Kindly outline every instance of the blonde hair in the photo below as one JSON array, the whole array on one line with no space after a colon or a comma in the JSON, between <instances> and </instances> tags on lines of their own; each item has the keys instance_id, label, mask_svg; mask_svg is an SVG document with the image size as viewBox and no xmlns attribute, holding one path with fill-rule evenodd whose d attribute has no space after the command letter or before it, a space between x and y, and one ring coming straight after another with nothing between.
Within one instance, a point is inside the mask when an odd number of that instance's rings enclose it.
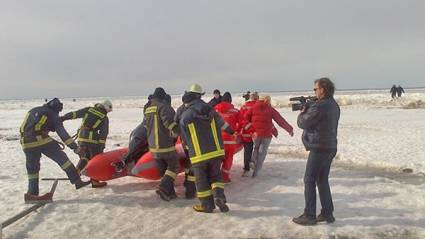
<instances>
[{"instance_id":1,"label":"blonde hair","mask_svg":"<svg viewBox=\"0 0 425 239\"><path fill-rule=\"evenodd\" d=\"M265 101L269 103L271 102L271 97L268 95L264 95L260 97L260 100Z\"/></svg>"}]
</instances>

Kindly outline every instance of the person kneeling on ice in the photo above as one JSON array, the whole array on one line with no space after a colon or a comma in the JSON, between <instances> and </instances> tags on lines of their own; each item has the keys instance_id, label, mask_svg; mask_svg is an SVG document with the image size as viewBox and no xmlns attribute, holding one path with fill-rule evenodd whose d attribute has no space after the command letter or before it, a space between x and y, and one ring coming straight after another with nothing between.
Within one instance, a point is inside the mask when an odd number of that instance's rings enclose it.
<instances>
[{"instance_id":1,"label":"person kneeling on ice","mask_svg":"<svg viewBox=\"0 0 425 239\"><path fill-rule=\"evenodd\" d=\"M248 121L251 122L254 129L253 137L254 147L251 161L250 166L254 171L251 177L256 177L261 169L267 154L268 148L271 142L273 131L274 126L271 120L274 120L277 124L288 132L291 137L294 135L293 131L293 127L272 107L270 102L271 100L270 96L262 96L246 114L245 116Z\"/></svg>"},{"instance_id":2,"label":"person kneeling on ice","mask_svg":"<svg viewBox=\"0 0 425 239\"><path fill-rule=\"evenodd\" d=\"M118 162L114 164L114 165L116 172L120 172L125 169L126 166L136 163L136 162L142 155L148 151L149 151L149 147L147 139L147 131L145 125L141 124L138 125L132 132L130 135L129 145L128 148L128 152L121 161Z\"/></svg>"},{"instance_id":3,"label":"person kneeling on ice","mask_svg":"<svg viewBox=\"0 0 425 239\"><path fill-rule=\"evenodd\" d=\"M233 131L238 132L240 127L241 117L239 110L234 107L232 103L232 98L230 92L225 92L222 97L222 101L214 107L215 109L229 126L231 127ZM224 143L225 157L222 164L222 171L223 179L224 183L231 183L230 173L236 148L235 146L241 142L237 140L239 139L233 135L229 135L227 132L223 131L222 133L223 143Z\"/></svg>"},{"instance_id":4,"label":"person kneeling on ice","mask_svg":"<svg viewBox=\"0 0 425 239\"><path fill-rule=\"evenodd\" d=\"M337 152L337 132L340 115L340 110L339 106L333 97L335 89L334 83L329 78L321 78L315 81L314 91L319 101L308 107L303 107L297 121L299 127L303 130L302 141L307 151L310 151L307 162L304 178L304 185L305 207L304 212L300 217L293 218L293 222L302 225L313 225L319 222L326 222L331 223L335 221L333 214L334 209L332 199L331 192L328 180L331 163ZM322 209L320 214L316 219L316 185L320 196Z\"/></svg>"},{"instance_id":5,"label":"person kneeling on ice","mask_svg":"<svg viewBox=\"0 0 425 239\"><path fill-rule=\"evenodd\" d=\"M61 117L62 121L70 120L79 118L83 118L81 126L77 132L78 137L77 141L81 148L80 156L80 160L76 168L81 172L86 166L89 160L98 154L103 153L106 141L109 131L109 120L106 114L112 111L112 102L106 99L103 103L96 103L94 107L88 107L72 112L70 112ZM97 180L91 179L92 187L97 188L106 186L107 182L100 182Z\"/></svg>"},{"instance_id":6,"label":"person kneeling on ice","mask_svg":"<svg viewBox=\"0 0 425 239\"><path fill-rule=\"evenodd\" d=\"M63 110L63 105L56 97L42 106L31 109L27 114L20 128L20 142L26 157L26 165L28 177L28 191L24 196L25 203L32 203L47 202L51 201L53 196L50 192L39 197L39 181L40 159L43 154L55 161L66 173L71 183L75 185L76 190L91 183L82 181L75 167L61 148L58 142L51 138L48 133L55 130L63 142L77 154L79 153L80 149L66 131L59 117L59 112Z\"/></svg>"},{"instance_id":7,"label":"person kneeling on ice","mask_svg":"<svg viewBox=\"0 0 425 239\"><path fill-rule=\"evenodd\" d=\"M210 213L214 211L215 205L219 206L221 212L226 212L230 210L226 204L226 198L224 192L224 185L220 169L221 163L224 157L224 150L223 141L220 134L221 128L230 134L234 133L229 126L214 109L202 100L201 97L204 93L199 85L195 84L191 86L189 91L185 93L184 102L186 109L182 114L179 123L180 131L182 139L188 147L189 155L195 177L195 182L197 191L197 195L201 203L193 206L194 211Z\"/></svg>"}]
</instances>

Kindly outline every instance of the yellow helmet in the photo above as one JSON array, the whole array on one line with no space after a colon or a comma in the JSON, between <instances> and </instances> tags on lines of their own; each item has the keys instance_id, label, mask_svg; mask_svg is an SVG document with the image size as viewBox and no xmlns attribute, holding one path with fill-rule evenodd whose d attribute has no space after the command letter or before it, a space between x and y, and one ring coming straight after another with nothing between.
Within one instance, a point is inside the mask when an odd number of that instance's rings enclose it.
<instances>
[{"instance_id":1,"label":"yellow helmet","mask_svg":"<svg viewBox=\"0 0 425 239\"><path fill-rule=\"evenodd\" d=\"M206 93L202 91L202 87L200 85L196 84L192 84L190 87L189 91L188 92L198 93L199 94L203 95Z\"/></svg>"}]
</instances>

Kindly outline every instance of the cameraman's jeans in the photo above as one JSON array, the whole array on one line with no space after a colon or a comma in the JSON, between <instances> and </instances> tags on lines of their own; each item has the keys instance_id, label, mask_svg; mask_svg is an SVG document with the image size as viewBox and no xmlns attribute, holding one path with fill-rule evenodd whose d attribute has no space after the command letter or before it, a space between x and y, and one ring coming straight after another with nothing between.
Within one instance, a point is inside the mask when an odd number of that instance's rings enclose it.
<instances>
[{"instance_id":1,"label":"cameraman's jeans","mask_svg":"<svg viewBox=\"0 0 425 239\"><path fill-rule=\"evenodd\" d=\"M254 162L255 166L254 174L256 175L261 169L267 154L270 143L271 143L272 137L266 138L258 137L254 139L253 138L254 147L252 157L252 161Z\"/></svg>"},{"instance_id":2,"label":"cameraman's jeans","mask_svg":"<svg viewBox=\"0 0 425 239\"><path fill-rule=\"evenodd\" d=\"M305 199L305 208L304 213L308 216L314 218L316 217L316 184L318 189L320 200L322 208L321 213L325 215L332 214L334 209L332 199L328 178L332 161L336 154L336 149L331 149L327 151L310 151L307 163L306 168L304 179L304 183L305 189L304 193Z\"/></svg>"}]
</instances>

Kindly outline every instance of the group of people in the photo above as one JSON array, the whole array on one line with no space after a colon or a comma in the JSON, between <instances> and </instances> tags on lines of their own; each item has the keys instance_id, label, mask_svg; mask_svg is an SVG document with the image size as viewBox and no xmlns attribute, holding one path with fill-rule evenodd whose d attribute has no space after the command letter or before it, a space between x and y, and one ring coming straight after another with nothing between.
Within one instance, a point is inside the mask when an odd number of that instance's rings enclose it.
<instances>
[{"instance_id":1,"label":"group of people","mask_svg":"<svg viewBox=\"0 0 425 239\"><path fill-rule=\"evenodd\" d=\"M395 84L391 87L390 91L392 99L396 98L397 97L401 97L403 93L405 93L404 89L399 85L397 87Z\"/></svg>"},{"instance_id":2,"label":"group of people","mask_svg":"<svg viewBox=\"0 0 425 239\"><path fill-rule=\"evenodd\" d=\"M271 96L248 92L244 96L246 103L238 110L232 103L232 95L226 91L222 96L219 90L214 90L214 97L208 103L201 99L205 93L200 85L194 84L182 95L182 105L175 111L171 105L171 98L162 87L156 88L143 109L144 119L131 134L128 152L122 160L114 164L117 173L128 168L145 152L150 151L160 172L161 180L156 192L163 201L170 201L177 197L174 186L174 182L179 171L180 166L175 146L177 142L181 142L187 158L185 173L185 197L189 199L197 197L200 203L193 206L194 211L210 213L217 207L223 212L229 211L224 190L224 185L231 182L230 172L234 154L238 151L237 145L244 144L244 164L242 176L247 177L252 169L252 177L257 177L262 167L273 135L277 138L278 132L273 124L273 120L290 135L294 135L293 128L271 104ZM112 111L112 104L109 100L60 116L64 105L56 98L43 105L30 110L21 126L21 144L26 157L26 163L28 175L28 191L24 196L25 202L51 201L53 195L49 193L39 196L38 185L41 153L57 162L66 173L71 182L78 189L90 184L94 187L103 187L107 184L96 180L82 181L79 175L89 160L104 150L109 128L108 113ZM332 159L336 152L336 132L339 115L339 107L333 99L334 85L328 78L321 78L315 82L315 92L319 99L316 105L303 109L298 119L298 126L304 129L303 142L310 153L305 176L306 210L302 216L294 218L294 222L301 224L311 224L312 220L316 221L315 210L315 187L317 182L322 203L322 220L331 222L333 209L327 177ZM61 149L61 144L50 137L48 132L57 132L64 143L79 155L80 159L76 168ZM66 132L62 121L82 118L82 123L75 137L77 142Z\"/></svg>"}]
</instances>

